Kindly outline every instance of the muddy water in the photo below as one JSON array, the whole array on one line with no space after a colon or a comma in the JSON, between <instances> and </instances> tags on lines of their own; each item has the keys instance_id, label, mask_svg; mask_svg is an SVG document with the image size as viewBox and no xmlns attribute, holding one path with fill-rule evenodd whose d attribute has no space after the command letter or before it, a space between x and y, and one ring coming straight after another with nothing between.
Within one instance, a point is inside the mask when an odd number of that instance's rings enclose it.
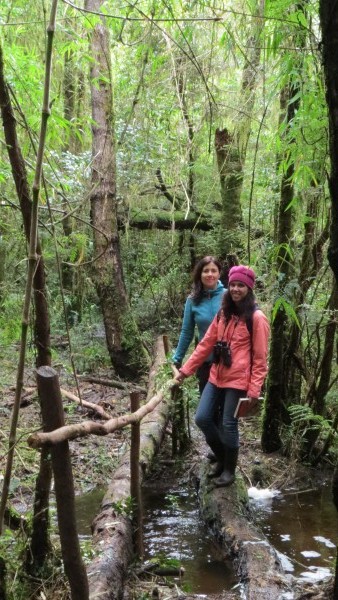
<instances>
[{"instance_id":1,"label":"muddy water","mask_svg":"<svg viewBox=\"0 0 338 600\"><path fill-rule=\"evenodd\" d=\"M301 492L290 490L268 501L249 501L255 507L255 522L259 524L270 542L280 554L284 569L293 575L304 580L315 581L324 579L333 572L338 538L338 519L337 512L333 503L330 483L318 489Z\"/></svg>"},{"instance_id":2,"label":"muddy water","mask_svg":"<svg viewBox=\"0 0 338 600\"><path fill-rule=\"evenodd\" d=\"M94 518L99 511L100 505L105 492L102 488L94 488L94 489L75 498L75 505L77 524L78 534L83 537L83 536L91 536L91 524Z\"/></svg>"},{"instance_id":3,"label":"muddy water","mask_svg":"<svg viewBox=\"0 0 338 600\"><path fill-rule=\"evenodd\" d=\"M198 499L195 490L187 488L176 488L165 491L153 485L148 485L143 491L144 517L144 535L145 559L161 558L167 563L171 561L182 566L186 570L178 586L185 591L201 594L213 594L232 589L237 583L232 566L230 561L226 562L222 557L220 548L215 542L212 535L201 520L199 514Z\"/></svg>"},{"instance_id":4,"label":"muddy water","mask_svg":"<svg viewBox=\"0 0 338 600\"><path fill-rule=\"evenodd\" d=\"M236 589L236 579L231 564L223 561L220 549L199 516L198 499L194 489L189 488L186 484L180 487L168 486L168 489L161 489L153 483L148 483L143 491L145 559L160 557L166 561L174 560L185 568L185 573L178 586L193 593L204 594L220 593L225 590ZM338 519L336 510L333 504L330 483L320 489L302 492L290 490L269 500L249 500L254 509L255 523L261 527L269 541L279 553L284 569L297 578L313 581L324 579L333 572L338 540ZM78 531L81 536L90 536L90 525L99 508L104 493L103 489L97 489L76 498Z\"/></svg>"}]
</instances>

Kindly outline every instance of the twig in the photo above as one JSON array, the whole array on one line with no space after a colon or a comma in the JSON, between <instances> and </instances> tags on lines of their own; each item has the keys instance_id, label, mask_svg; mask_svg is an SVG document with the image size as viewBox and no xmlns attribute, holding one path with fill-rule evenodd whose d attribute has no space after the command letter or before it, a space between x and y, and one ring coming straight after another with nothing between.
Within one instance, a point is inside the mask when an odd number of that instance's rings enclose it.
<instances>
[{"instance_id":1,"label":"twig","mask_svg":"<svg viewBox=\"0 0 338 600\"><path fill-rule=\"evenodd\" d=\"M74 394L62 388L60 388L61 394L70 400L71 400L77 403L82 407L87 408L97 413L104 419L108 421L112 417L99 405L83 400L82 400Z\"/></svg>"}]
</instances>

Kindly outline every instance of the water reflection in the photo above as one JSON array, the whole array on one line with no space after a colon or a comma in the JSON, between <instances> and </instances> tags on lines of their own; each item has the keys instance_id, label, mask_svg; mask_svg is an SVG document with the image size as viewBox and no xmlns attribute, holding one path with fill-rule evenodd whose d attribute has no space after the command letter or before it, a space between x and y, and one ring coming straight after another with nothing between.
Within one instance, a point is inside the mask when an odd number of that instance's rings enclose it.
<instances>
[{"instance_id":1,"label":"water reflection","mask_svg":"<svg viewBox=\"0 0 338 600\"><path fill-rule=\"evenodd\" d=\"M77 526L78 534L82 536L91 535L91 523L99 511L100 505L105 492L102 488L94 488L94 489L75 498L75 506Z\"/></svg>"},{"instance_id":2,"label":"water reflection","mask_svg":"<svg viewBox=\"0 0 338 600\"><path fill-rule=\"evenodd\" d=\"M160 557L166 560L175 559L185 570L181 586L193 593L206 594L218 593L230 589L237 583L231 563L225 561L222 557L221 551L199 516L197 496L193 490L170 490L170 495L166 492L148 486L143 492L144 514L144 542L146 559L156 558Z\"/></svg>"},{"instance_id":3,"label":"water reflection","mask_svg":"<svg viewBox=\"0 0 338 600\"><path fill-rule=\"evenodd\" d=\"M330 485L327 485L318 490L311 490L299 493L290 490L269 500L267 504L251 499L250 503L255 505L255 520L261 527L271 544L276 548L280 555L284 569L303 579L313 581L324 579L332 574L336 555L336 545L338 541L338 519L337 512L333 503Z\"/></svg>"}]
</instances>

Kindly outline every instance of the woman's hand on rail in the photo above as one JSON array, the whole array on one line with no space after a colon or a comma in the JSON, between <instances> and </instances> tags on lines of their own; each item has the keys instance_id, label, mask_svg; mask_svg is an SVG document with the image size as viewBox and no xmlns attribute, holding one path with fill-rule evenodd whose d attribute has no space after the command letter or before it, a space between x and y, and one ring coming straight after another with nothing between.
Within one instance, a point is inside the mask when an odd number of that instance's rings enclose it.
<instances>
[{"instance_id":1,"label":"woman's hand on rail","mask_svg":"<svg viewBox=\"0 0 338 600\"><path fill-rule=\"evenodd\" d=\"M173 383L176 385L181 385L184 380L186 377L183 373L179 372L175 376L173 380Z\"/></svg>"}]
</instances>

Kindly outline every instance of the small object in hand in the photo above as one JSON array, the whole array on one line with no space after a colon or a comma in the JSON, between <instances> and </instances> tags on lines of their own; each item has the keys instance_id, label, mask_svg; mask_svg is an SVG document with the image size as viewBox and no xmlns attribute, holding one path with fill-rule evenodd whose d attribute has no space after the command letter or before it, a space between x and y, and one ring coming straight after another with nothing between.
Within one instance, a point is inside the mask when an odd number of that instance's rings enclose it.
<instances>
[{"instance_id":1,"label":"small object in hand","mask_svg":"<svg viewBox=\"0 0 338 600\"><path fill-rule=\"evenodd\" d=\"M258 398L242 397L244 398L239 398L237 406L234 413L234 418L243 418L253 416L259 413L260 407L260 401L264 398Z\"/></svg>"}]
</instances>

